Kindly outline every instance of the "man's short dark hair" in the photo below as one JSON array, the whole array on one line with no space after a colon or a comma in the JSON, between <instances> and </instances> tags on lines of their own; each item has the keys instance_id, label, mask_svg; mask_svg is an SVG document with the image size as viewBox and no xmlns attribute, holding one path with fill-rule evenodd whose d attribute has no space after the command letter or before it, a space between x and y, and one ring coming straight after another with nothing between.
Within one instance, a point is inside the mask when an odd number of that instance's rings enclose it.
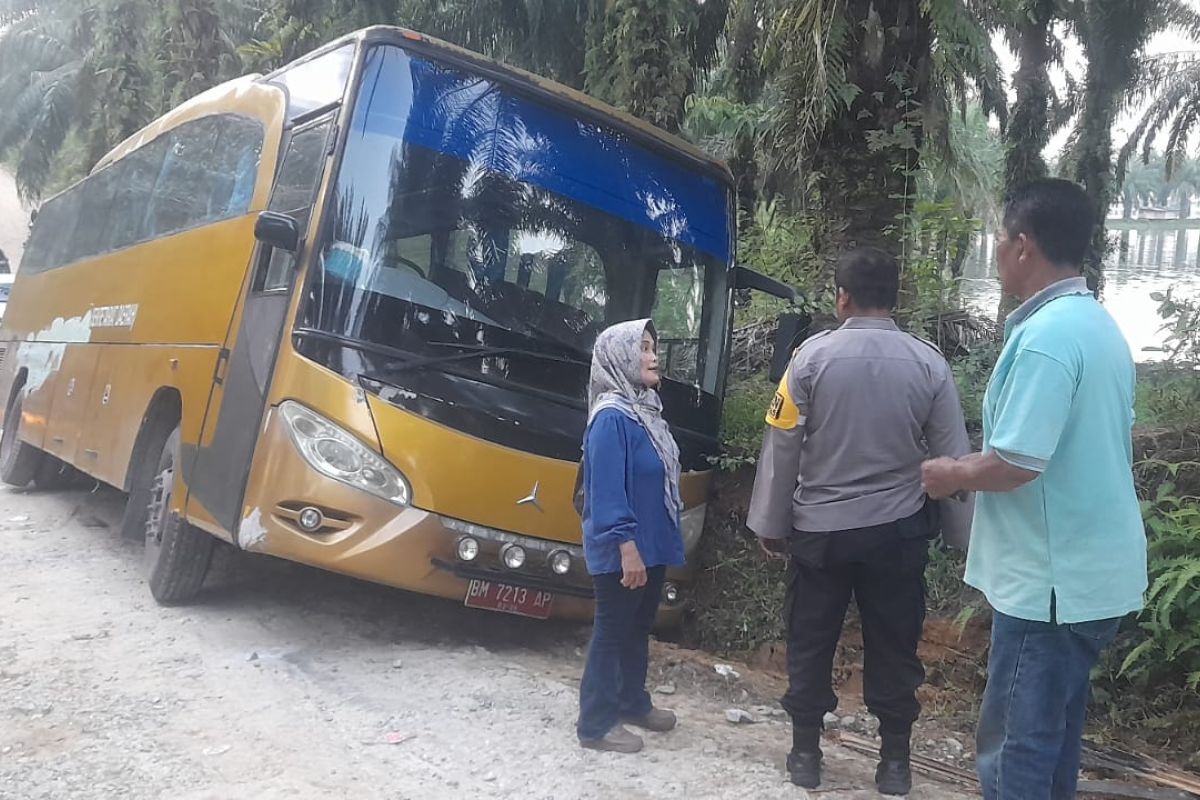
<instances>
[{"instance_id":1,"label":"man's short dark hair","mask_svg":"<svg viewBox=\"0 0 1200 800\"><path fill-rule=\"evenodd\" d=\"M848 293L853 303L863 309L893 309L897 306L899 287L899 265L894 257L882 250L871 247L860 247L841 255L835 273L835 285Z\"/></svg>"},{"instance_id":2,"label":"man's short dark hair","mask_svg":"<svg viewBox=\"0 0 1200 800\"><path fill-rule=\"evenodd\" d=\"M1039 179L1016 188L1007 196L1003 222L1007 236L1011 239L1023 234L1035 242L1049 261L1060 267L1081 267L1095 227L1095 210L1083 188L1072 182L1060 179Z\"/></svg>"}]
</instances>

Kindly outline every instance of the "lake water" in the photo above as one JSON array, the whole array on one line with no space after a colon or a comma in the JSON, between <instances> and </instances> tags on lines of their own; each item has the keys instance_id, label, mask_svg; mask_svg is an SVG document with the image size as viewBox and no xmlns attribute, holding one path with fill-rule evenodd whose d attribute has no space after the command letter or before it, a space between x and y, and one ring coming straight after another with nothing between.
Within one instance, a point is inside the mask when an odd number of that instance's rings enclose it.
<instances>
[{"instance_id":1,"label":"lake water","mask_svg":"<svg viewBox=\"0 0 1200 800\"><path fill-rule=\"evenodd\" d=\"M1105 283L1101 299L1124 333L1137 360L1152 360L1161 356L1143 349L1161 344L1162 335L1158 330L1164 321L1157 314L1158 304L1149 295L1174 287L1176 296L1200 298L1200 228L1171 228L1179 223L1149 226L1142 222L1136 229L1110 231L1121 243L1109 257L1105 271ZM964 267L962 294L967 309L982 316L995 318L1000 297L995 261L995 235L987 234L978 237L972 253Z\"/></svg>"}]
</instances>

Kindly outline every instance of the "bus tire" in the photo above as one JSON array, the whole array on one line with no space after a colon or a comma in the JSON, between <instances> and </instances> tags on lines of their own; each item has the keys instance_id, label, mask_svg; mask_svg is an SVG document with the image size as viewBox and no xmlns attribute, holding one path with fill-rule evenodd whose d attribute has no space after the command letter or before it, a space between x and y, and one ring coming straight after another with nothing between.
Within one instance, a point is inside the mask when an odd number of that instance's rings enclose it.
<instances>
[{"instance_id":1,"label":"bus tire","mask_svg":"<svg viewBox=\"0 0 1200 800\"><path fill-rule=\"evenodd\" d=\"M171 509L175 485L175 471L179 462L180 430L177 425L163 444L157 463L157 470L150 493L150 502L145 530L145 552L148 584L153 597L161 605L183 604L193 599L201 589L216 543L213 537L188 523Z\"/></svg>"},{"instance_id":2,"label":"bus tire","mask_svg":"<svg viewBox=\"0 0 1200 800\"><path fill-rule=\"evenodd\" d=\"M5 415L3 431L0 435L0 480L16 488L24 488L34 479L43 460L43 452L20 440L19 429L22 412L22 399L18 393L10 403Z\"/></svg>"},{"instance_id":3,"label":"bus tire","mask_svg":"<svg viewBox=\"0 0 1200 800\"><path fill-rule=\"evenodd\" d=\"M178 424L179 416L177 408L155 404L146 415L131 460L127 482L128 498L121 524L121 536L131 541L141 541L145 539L152 491L157 473L157 468L164 444Z\"/></svg>"}]
</instances>

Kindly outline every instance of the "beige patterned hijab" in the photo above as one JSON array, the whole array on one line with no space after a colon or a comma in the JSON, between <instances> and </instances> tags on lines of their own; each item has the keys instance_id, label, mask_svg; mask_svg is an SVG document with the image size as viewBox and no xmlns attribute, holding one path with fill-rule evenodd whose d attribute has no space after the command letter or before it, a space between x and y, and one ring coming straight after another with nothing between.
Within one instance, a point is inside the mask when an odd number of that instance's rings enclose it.
<instances>
[{"instance_id":1,"label":"beige patterned hijab","mask_svg":"<svg viewBox=\"0 0 1200 800\"><path fill-rule=\"evenodd\" d=\"M657 339L652 319L641 319L616 324L604 330L597 338L594 346L590 374L588 405L588 423L589 427L601 410L615 408L638 423L647 433L664 467L664 499L668 512L677 520L683 508L679 488L680 467L678 447L662 414L661 400L657 391L643 385L641 377L641 346L643 334L648 332Z\"/></svg>"}]
</instances>

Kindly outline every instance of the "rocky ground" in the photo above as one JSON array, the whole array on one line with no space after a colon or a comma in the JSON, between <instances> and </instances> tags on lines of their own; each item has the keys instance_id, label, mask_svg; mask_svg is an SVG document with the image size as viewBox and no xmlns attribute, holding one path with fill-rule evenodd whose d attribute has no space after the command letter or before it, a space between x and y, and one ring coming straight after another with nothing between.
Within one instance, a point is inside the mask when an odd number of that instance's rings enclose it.
<instances>
[{"instance_id":1,"label":"rocky ground","mask_svg":"<svg viewBox=\"0 0 1200 800\"><path fill-rule=\"evenodd\" d=\"M683 725L673 734L648 737L646 752L630 757L581 751L574 742L573 725L586 629L493 615L264 558L221 551L201 602L186 608L158 608L141 578L140 543L121 540L117 524L124 498L112 492L25 493L0 491L0 798L179 798L552 798L804 798L806 793L785 781L782 765L790 739L786 723L766 699L774 689L743 665L723 665L703 653L657 645L652 680L660 704L677 709ZM874 797L871 759L830 744L826 784L816 796L830 798ZM964 796L959 789L919 779L912 798L938 800ZM869 733L865 721L850 708L835 723ZM745 712L753 721L732 723L730 710Z\"/></svg>"}]
</instances>

